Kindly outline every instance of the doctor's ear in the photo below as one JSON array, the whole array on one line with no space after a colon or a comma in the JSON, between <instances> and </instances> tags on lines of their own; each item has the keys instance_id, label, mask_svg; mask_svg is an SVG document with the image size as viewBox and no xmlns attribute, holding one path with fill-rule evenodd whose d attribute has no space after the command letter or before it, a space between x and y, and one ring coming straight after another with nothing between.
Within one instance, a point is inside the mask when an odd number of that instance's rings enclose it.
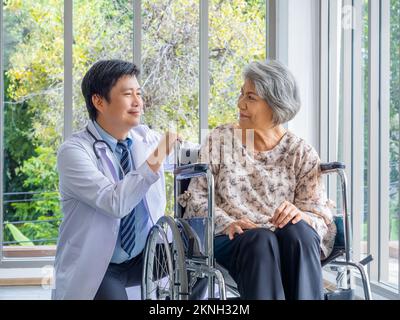
<instances>
[{"instance_id":1,"label":"doctor's ear","mask_svg":"<svg viewBox=\"0 0 400 320\"><path fill-rule=\"evenodd\" d=\"M92 95L92 102L94 106L97 110L97 111L102 112L104 108L104 98L97 94L93 94L95 95Z\"/></svg>"}]
</instances>

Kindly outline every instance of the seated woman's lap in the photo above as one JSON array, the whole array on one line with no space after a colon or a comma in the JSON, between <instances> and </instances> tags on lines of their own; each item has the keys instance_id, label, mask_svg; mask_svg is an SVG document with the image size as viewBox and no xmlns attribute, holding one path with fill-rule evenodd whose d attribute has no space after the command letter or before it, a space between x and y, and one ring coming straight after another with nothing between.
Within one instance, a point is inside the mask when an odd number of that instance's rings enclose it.
<instances>
[{"instance_id":1,"label":"seated woman's lap","mask_svg":"<svg viewBox=\"0 0 400 320\"><path fill-rule=\"evenodd\" d=\"M319 258L319 236L306 222L301 221L296 224L289 223L285 227L274 232L264 228L258 228L247 230L242 234L237 234L232 241L225 235L214 237L214 252L217 262L226 268L238 284L239 291L244 299L285 299L311 299L322 299L322 273Z\"/></svg>"},{"instance_id":2,"label":"seated woman's lap","mask_svg":"<svg viewBox=\"0 0 400 320\"><path fill-rule=\"evenodd\" d=\"M281 229L278 229L274 232L265 228L257 228L245 230L243 234L236 234L231 241L227 235L219 235L214 238L214 255L218 263L230 271L232 268L232 263L241 258L244 252L247 257L249 255L256 259L266 255L268 251L273 253L275 249L280 251L276 252L280 259L285 259L286 254L290 255L292 253L284 251L295 250L300 247L303 250L308 250L311 252L319 252L320 238L316 231L303 220L295 224L289 223ZM273 251L267 250L268 246Z\"/></svg>"},{"instance_id":3,"label":"seated woman's lap","mask_svg":"<svg viewBox=\"0 0 400 320\"><path fill-rule=\"evenodd\" d=\"M314 250L319 253L320 247L320 237L316 231L309 224L302 220L297 223L293 224L289 222L286 226L281 229L277 229L275 232L281 251L288 247L296 249L300 247L304 250Z\"/></svg>"},{"instance_id":4,"label":"seated woman's lap","mask_svg":"<svg viewBox=\"0 0 400 320\"><path fill-rule=\"evenodd\" d=\"M280 269L278 241L275 234L271 231L264 228L257 228L248 230L241 234L236 235L232 241L226 236L216 236L214 251L217 262L226 268L237 283L240 294L243 299L284 299L284 295L282 285L280 278Z\"/></svg>"},{"instance_id":5,"label":"seated woman's lap","mask_svg":"<svg viewBox=\"0 0 400 320\"><path fill-rule=\"evenodd\" d=\"M231 241L227 235L220 235L215 237L214 242L214 254L217 262L229 270L231 269L236 260L242 258L243 255L251 255L255 260L259 256L264 256L266 252L265 248L268 246L272 246L278 249L278 242L275 233L265 228L253 228L255 229L244 230L244 233L236 235Z\"/></svg>"}]
</instances>

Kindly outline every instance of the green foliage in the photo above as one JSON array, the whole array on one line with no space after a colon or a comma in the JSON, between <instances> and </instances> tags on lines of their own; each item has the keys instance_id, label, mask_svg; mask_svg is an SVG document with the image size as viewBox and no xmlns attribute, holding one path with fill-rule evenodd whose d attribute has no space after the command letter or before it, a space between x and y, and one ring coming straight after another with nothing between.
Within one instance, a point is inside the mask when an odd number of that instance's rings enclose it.
<instances>
[{"instance_id":1,"label":"green foliage","mask_svg":"<svg viewBox=\"0 0 400 320\"><path fill-rule=\"evenodd\" d=\"M19 194L20 199L5 201L5 219L9 221L25 220L39 222L20 225L20 230L32 239L49 239L57 237L61 215L58 197L58 179L55 164L56 158L55 153L62 139L63 117L64 44L63 3L57 0L23 1L4 1L5 32L7 45L5 51L6 80L5 127L5 176L6 192L34 192L32 196ZM87 118L83 105L79 85L83 74L92 63L101 58L118 58L131 59L132 46L120 46L121 43L132 43L132 11L126 9L131 6L130 1L81 1L74 1L74 25L75 29L74 62L74 76L76 80L74 91L75 116L74 121L75 128L83 125ZM7 228L4 234L4 241L12 240L12 235ZM110 29L110 22L115 23Z\"/></svg>"},{"instance_id":2,"label":"green foliage","mask_svg":"<svg viewBox=\"0 0 400 320\"><path fill-rule=\"evenodd\" d=\"M5 223L6 228L8 228L14 239L16 241L20 242L20 245L25 246L31 246L35 245L31 242L29 238L24 235L17 227L12 224L8 223Z\"/></svg>"},{"instance_id":3,"label":"green foliage","mask_svg":"<svg viewBox=\"0 0 400 320\"><path fill-rule=\"evenodd\" d=\"M233 1L211 1L210 6L210 41L209 45L210 53L210 93L209 116L209 128L213 128L220 124L231 122L235 122L237 118L237 101L241 87L243 83L242 73L245 65L254 60L263 60L266 58L265 17L265 1L251 0L246 1L240 0Z\"/></svg>"},{"instance_id":4,"label":"green foliage","mask_svg":"<svg viewBox=\"0 0 400 320\"><path fill-rule=\"evenodd\" d=\"M174 197L173 199L174 193L174 187L173 182L174 178L172 173L168 172L166 172L165 175L166 191L167 199L167 203L166 207L165 212L167 215L173 216L174 212Z\"/></svg>"},{"instance_id":5,"label":"green foliage","mask_svg":"<svg viewBox=\"0 0 400 320\"><path fill-rule=\"evenodd\" d=\"M390 185L389 189L390 201L389 205L390 219L390 240L397 240L399 235L398 231L400 220L400 89L400 2L397 0L391 0L390 25L390 121L390 138L389 142L390 148L390 163L381 165L389 166L390 170ZM369 124L368 120L369 112L369 74L368 70L369 56L369 47L368 0L364 0L363 7L363 44L362 55L364 102L364 178L364 198L368 200L368 175L369 147L370 143L369 138ZM367 220L368 211L364 213L364 222L368 221Z\"/></svg>"},{"instance_id":6,"label":"green foliage","mask_svg":"<svg viewBox=\"0 0 400 320\"><path fill-rule=\"evenodd\" d=\"M52 239L57 238L59 223L59 219L61 219L61 213L57 190L58 190L58 177L56 169L56 156L54 150L48 147L38 147L35 151L37 155L25 161L24 165L17 169L17 173L25 177L23 186L29 190L36 190L40 192L33 195L30 202L21 202L13 203L12 206L15 210L14 218L20 221L37 221L37 223L26 223L20 228L23 233L32 239ZM44 222L50 220L50 222Z\"/></svg>"}]
</instances>

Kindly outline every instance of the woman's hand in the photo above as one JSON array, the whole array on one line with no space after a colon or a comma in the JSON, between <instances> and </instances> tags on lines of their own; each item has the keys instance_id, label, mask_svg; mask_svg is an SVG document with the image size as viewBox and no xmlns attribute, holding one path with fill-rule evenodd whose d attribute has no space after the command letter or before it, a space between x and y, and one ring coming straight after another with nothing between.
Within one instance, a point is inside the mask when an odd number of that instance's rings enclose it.
<instances>
[{"instance_id":1,"label":"woman's hand","mask_svg":"<svg viewBox=\"0 0 400 320\"><path fill-rule=\"evenodd\" d=\"M288 223L291 221L294 225L295 224L301 220L303 220L309 224L310 225L311 225L311 221L309 217L294 205L288 201L284 201L276 210L270 222L278 228L282 228Z\"/></svg>"},{"instance_id":2,"label":"woman's hand","mask_svg":"<svg viewBox=\"0 0 400 320\"><path fill-rule=\"evenodd\" d=\"M224 231L225 234L228 235L230 240L232 240L237 232L237 234L242 234L244 231L244 229L251 229L256 228L259 226L247 218L243 218L241 219L236 221L230 224Z\"/></svg>"}]
</instances>

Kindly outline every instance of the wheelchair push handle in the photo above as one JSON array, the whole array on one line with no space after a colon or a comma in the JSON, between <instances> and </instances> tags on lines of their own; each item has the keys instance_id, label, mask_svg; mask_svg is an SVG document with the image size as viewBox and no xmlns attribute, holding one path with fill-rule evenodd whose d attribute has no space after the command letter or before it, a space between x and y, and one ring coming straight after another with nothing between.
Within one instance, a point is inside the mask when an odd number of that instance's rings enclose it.
<instances>
[{"instance_id":1,"label":"wheelchair push handle","mask_svg":"<svg viewBox=\"0 0 400 320\"><path fill-rule=\"evenodd\" d=\"M344 163L340 162L330 162L328 163L322 163L320 164L320 168L322 173L327 173L333 171L335 171L339 169L345 169L346 167Z\"/></svg>"},{"instance_id":2,"label":"wheelchair push handle","mask_svg":"<svg viewBox=\"0 0 400 320\"><path fill-rule=\"evenodd\" d=\"M207 174L208 166L207 164L201 163L194 163L196 164L191 164L183 165L174 169L174 174L177 180L189 179L194 177L203 176Z\"/></svg>"}]
</instances>

